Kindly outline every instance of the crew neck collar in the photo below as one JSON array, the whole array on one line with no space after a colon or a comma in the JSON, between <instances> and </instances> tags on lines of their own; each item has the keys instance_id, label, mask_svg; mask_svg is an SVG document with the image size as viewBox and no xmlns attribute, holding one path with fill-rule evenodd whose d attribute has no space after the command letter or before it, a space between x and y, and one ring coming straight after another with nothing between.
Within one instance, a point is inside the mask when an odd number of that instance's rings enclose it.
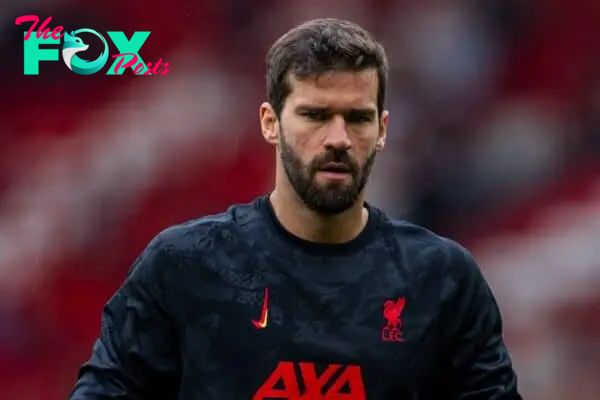
<instances>
[{"instance_id":1,"label":"crew neck collar","mask_svg":"<svg viewBox=\"0 0 600 400\"><path fill-rule=\"evenodd\" d=\"M368 211L368 218L367 223L361 232L353 239L344 243L334 244L314 242L298 237L287 230L281 223L276 215L268 195L257 198L257 205L260 211L266 218L270 226L285 243L292 247L314 255L319 255L323 256L328 255L344 255L357 252L363 249L366 245L372 241L375 236L378 229L380 218L380 211L366 202L364 204Z\"/></svg>"}]
</instances>

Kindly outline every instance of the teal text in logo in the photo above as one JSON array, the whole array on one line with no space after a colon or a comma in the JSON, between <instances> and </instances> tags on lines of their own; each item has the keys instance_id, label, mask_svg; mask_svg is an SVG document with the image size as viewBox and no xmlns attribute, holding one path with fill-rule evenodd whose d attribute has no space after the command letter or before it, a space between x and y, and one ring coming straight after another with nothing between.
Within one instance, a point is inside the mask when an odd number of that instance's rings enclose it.
<instances>
[{"instance_id":1,"label":"teal text in logo","mask_svg":"<svg viewBox=\"0 0 600 400\"><path fill-rule=\"evenodd\" d=\"M34 15L25 15L16 19L16 24L20 25L24 22L34 22L29 30L25 32L24 41L24 75L39 75L39 61L59 61L59 50L47 45L58 45L63 38L62 55L63 59L68 68L81 75L89 75L99 72L106 65L109 55L109 46L104 36L92 29L82 29L69 33L65 32L61 34L63 27L59 26L51 30L46 27L53 17L48 17L40 26L37 31L33 31L40 19ZM166 75L170 70L169 63L163 63L162 58L156 63L144 63L138 52L149 36L151 32L135 32L129 40L122 31L106 32L108 36L117 48L120 53L112 56L115 60L111 67L107 71L106 75L121 75L127 68L131 68L136 75ZM91 33L100 39L104 47L100 56L95 60L85 60L76 54L86 51L89 47L78 35L82 33Z\"/></svg>"}]
</instances>

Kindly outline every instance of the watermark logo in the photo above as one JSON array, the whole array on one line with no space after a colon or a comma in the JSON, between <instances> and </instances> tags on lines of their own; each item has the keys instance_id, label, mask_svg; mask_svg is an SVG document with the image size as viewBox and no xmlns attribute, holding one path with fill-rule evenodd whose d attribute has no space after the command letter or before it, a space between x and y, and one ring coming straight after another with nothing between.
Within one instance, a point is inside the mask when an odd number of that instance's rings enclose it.
<instances>
[{"instance_id":1,"label":"watermark logo","mask_svg":"<svg viewBox=\"0 0 600 400\"><path fill-rule=\"evenodd\" d=\"M59 50L55 48L39 47L43 45L59 45L63 38L62 53L62 58L69 69L81 75L89 75L99 72L107 63L109 56L109 46L104 36L92 29L80 29L69 33L63 32L63 26L58 26L51 31L47 26L53 17L49 17L35 30L40 18L35 15L25 15L16 19L15 24L20 25L25 22L34 22L24 36L24 75L39 75L39 61L59 61ZM134 32L133 36L128 40L123 31L114 31L106 33L116 47L119 53L112 56L115 60L106 75L121 75L127 68L131 68L136 75L166 75L171 69L168 62L163 63L162 58L156 63L144 63L138 52L147 39L151 32ZM78 35L82 33L92 34L100 39L104 47L103 51L97 59L92 61L82 59L77 54L85 51L90 47Z\"/></svg>"},{"instance_id":2,"label":"watermark logo","mask_svg":"<svg viewBox=\"0 0 600 400\"><path fill-rule=\"evenodd\" d=\"M84 75L94 74L102 69L108 60L108 44L102 35L95 31L90 29L81 29L71 33L71 35L65 32L62 54L65 64L72 70L77 73ZM83 60L76 55L76 53L87 50L90 46L83 43L82 39L76 36L78 34L84 32L92 33L101 39L104 45L104 49L100 56L92 62Z\"/></svg>"}]
</instances>

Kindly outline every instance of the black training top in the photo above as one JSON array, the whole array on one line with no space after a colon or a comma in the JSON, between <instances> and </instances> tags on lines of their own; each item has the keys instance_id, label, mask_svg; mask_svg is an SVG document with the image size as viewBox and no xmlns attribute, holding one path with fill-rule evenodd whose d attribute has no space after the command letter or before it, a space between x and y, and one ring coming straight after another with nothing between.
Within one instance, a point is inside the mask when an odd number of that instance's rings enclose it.
<instances>
[{"instance_id":1,"label":"black training top","mask_svg":"<svg viewBox=\"0 0 600 400\"><path fill-rule=\"evenodd\" d=\"M269 399L322 400L422 400L429 399L492 400L521 399L509 356L503 342L500 314L492 293L470 254L458 244L407 222L389 220L381 211L368 205L369 221L362 233L350 242L338 245L314 244L293 236L280 225L266 196L247 204L232 206L227 212L172 227L159 234L135 262L125 282L107 304L102 316L102 329L89 361L82 367L70 400L130 399L135 400L265 400Z\"/></svg>"}]
</instances>

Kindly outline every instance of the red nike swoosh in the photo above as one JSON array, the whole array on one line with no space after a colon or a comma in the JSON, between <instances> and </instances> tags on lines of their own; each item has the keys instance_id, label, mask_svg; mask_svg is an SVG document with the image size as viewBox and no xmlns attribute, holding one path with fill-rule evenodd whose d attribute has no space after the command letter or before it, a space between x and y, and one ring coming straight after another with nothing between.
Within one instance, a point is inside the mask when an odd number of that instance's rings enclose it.
<instances>
[{"instance_id":1,"label":"red nike swoosh","mask_svg":"<svg viewBox=\"0 0 600 400\"><path fill-rule=\"evenodd\" d=\"M264 297L262 310L260 320L258 321L254 320L250 320L257 329L261 329L266 328L266 327L268 323L267 318L268 320L268 288L265 288L265 293Z\"/></svg>"}]
</instances>

